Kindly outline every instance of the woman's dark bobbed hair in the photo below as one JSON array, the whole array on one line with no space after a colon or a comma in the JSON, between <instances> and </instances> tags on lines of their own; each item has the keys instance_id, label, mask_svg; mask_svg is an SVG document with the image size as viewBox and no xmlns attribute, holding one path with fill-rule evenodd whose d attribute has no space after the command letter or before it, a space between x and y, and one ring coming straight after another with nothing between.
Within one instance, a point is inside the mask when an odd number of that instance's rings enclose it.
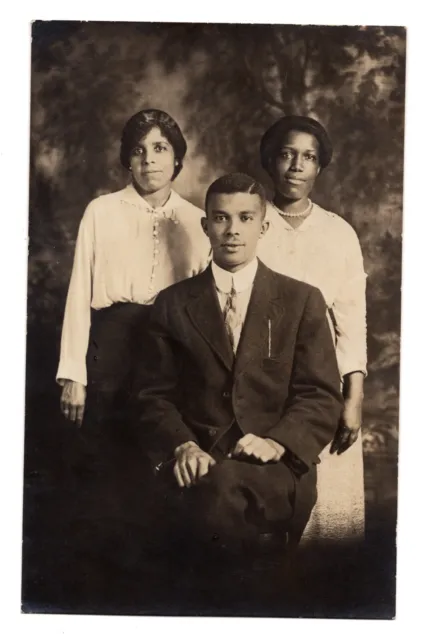
<instances>
[{"instance_id":1,"label":"woman's dark bobbed hair","mask_svg":"<svg viewBox=\"0 0 428 640\"><path fill-rule=\"evenodd\" d=\"M329 137L323 126L315 119L303 116L285 116L272 125L265 133L261 139L260 150L260 155L262 167L269 173L273 161L277 156L286 135L290 131L301 131L313 135L317 140L319 144L319 160L321 169L327 167L331 160L333 153L332 145Z\"/></svg>"},{"instance_id":2,"label":"woman's dark bobbed hair","mask_svg":"<svg viewBox=\"0 0 428 640\"><path fill-rule=\"evenodd\" d=\"M120 152L120 160L122 165L128 170L130 166L130 159L132 151L137 145L142 137L146 135L154 128L159 128L162 134L169 142L173 147L176 164L173 176L174 180L182 169L183 164L183 160L187 150L187 145L179 126L171 116L165 112L155 109L147 109L139 112L132 116L126 123L122 133Z\"/></svg>"}]
</instances>

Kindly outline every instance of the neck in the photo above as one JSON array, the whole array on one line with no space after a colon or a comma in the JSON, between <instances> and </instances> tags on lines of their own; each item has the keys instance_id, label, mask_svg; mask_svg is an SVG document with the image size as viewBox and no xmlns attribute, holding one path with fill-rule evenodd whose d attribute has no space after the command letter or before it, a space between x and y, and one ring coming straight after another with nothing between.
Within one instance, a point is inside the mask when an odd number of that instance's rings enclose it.
<instances>
[{"instance_id":1,"label":"neck","mask_svg":"<svg viewBox=\"0 0 428 640\"><path fill-rule=\"evenodd\" d=\"M169 182L166 186L155 192L149 193L144 192L138 184L133 180L133 185L138 194L152 207L155 208L160 207L165 205L169 198L171 193L171 185Z\"/></svg>"},{"instance_id":2,"label":"neck","mask_svg":"<svg viewBox=\"0 0 428 640\"><path fill-rule=\"evenodd\" d=\"M213 261L217 266L225 271L232 273L236 273L243 269L253 262L255 255L251 260L243 264L235 265L225 265L220 263L214 258L213 257Z\"/></svg>"},{"instance_id":3,"label":"neck","mask_svg":"<svg viewBox=\"0 0 428 640\"><path fill-rule=\"evenodd\" d=\"M300 213L304 211L308 208L309 204L309 199L305 197L299 200L293 200L289 198L278 192L276 192L273 201L274 205L285 213ZM310 212L309 210L308 216Z\"/></svg>"}]
</instances>

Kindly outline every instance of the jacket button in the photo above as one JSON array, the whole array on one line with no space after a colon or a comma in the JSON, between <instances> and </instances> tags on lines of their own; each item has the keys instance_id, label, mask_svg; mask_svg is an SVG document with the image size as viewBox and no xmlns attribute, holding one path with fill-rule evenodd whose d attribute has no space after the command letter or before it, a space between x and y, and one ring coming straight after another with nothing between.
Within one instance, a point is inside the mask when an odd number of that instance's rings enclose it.
<instances>
[{"instance_id":1,"label":"jacket button","mask_svg":"<svg viewBox=\"0 0 428 640\"><path fill-rule=\"evenodd\" d=\"M210 428L209 431L209 435L212 437L216 436L216 429L212 428Z\"/></svg>"},{"instance_id":2,"label":"jacket button","mask_svg":"<svg viewBox=\"0 0 428 640\"><path fill-rule=\"evenodd\" d=\"M224 391L222 395L223 395L224 398L229 398L231 397L231 393L228 391Z\"/></svg>"}]
</instances>

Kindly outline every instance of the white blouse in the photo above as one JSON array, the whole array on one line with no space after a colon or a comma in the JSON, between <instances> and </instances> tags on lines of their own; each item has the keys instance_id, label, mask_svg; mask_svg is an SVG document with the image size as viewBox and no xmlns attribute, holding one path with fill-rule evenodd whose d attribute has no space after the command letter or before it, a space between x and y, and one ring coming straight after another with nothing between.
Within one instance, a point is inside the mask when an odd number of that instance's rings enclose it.
<instances>
[{"instance_id":1,"label":"white blouse","mask_svg":"<svg viewBox=\"0 0 428 640\"><path fill-rule=\"evenodd\" d=\"M86 356L89 340L91 309L105 308L117 302L132 302L151 305L160 291L172 284L196 274L205 269L210 258L210 244L201 227L201 219L204 215L203 211L181 197L173 191L164 207L153 208L140 196L131 184L122 190L95 198L87 207L80 224L65 311L61 342L60 361L56 379L61 385L66 378L87 385Z\"/></svg>"},{"instance_id":2,"label":"white blouse","mask_svg":"<svg viewBox=\"0 0 428 640\"><path fill-rule=\"evenodd\" d=\"M322 292L333 319L339 369L342 377L348 373L359 371L366 373L367 360L366 341L366 277L360 245L355 231L343 218L314 204L311 213L298 228L294 229L277 211L272 205L268 204L266 219L271 223L264 237L259 241L258 256L267 266L276 271L315 286Z\"/></svg>"}]
</instances>

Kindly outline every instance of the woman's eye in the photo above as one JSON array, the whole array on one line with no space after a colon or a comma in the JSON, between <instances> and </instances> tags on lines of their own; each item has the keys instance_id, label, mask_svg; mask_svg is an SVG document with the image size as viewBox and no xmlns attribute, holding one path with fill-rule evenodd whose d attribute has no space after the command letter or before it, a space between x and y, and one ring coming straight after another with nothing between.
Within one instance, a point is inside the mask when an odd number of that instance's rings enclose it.
<instances>
[{"instance_id":1,"label":"woman's eye","mask_svg":"<svg viewBox=\"0 0 428 640\"><path fill-rule=\"evenodd\" d=\"M143 151L144 150L140 147L133 148L132 155L137 156L142 155Z\"/></svg>"},{"instance_id":2,"label":"woman's eye","mask_svg":"<svg viewBox=\"0 0 428 640\"><path fill-rule=\"evenodd\" d=\"M294 156L293 155L290 151L284 151L280 152L280 157L286 159L290 159Z\"/></svg>"},{"instance_id":3,"label":"woman's eye","mask_svg":"<svg viewBox=\"0 0 428 640\"><path fill-rule=\"evenodd\" d=\"M155 151L160 152L166 151L167 149L168 148L164 145L155 145Z\"/></svg>"},{"instance_id":4,"label":"woman's eye","mask_svg":"<svg viewBox=\"0 0 428 640\"><path fill-rule=\"evenodd\" d=\"M306 154L305 158L310 161L315 162L317 159L316 155L312 154Z\"/></svg>"}]
</instances>

